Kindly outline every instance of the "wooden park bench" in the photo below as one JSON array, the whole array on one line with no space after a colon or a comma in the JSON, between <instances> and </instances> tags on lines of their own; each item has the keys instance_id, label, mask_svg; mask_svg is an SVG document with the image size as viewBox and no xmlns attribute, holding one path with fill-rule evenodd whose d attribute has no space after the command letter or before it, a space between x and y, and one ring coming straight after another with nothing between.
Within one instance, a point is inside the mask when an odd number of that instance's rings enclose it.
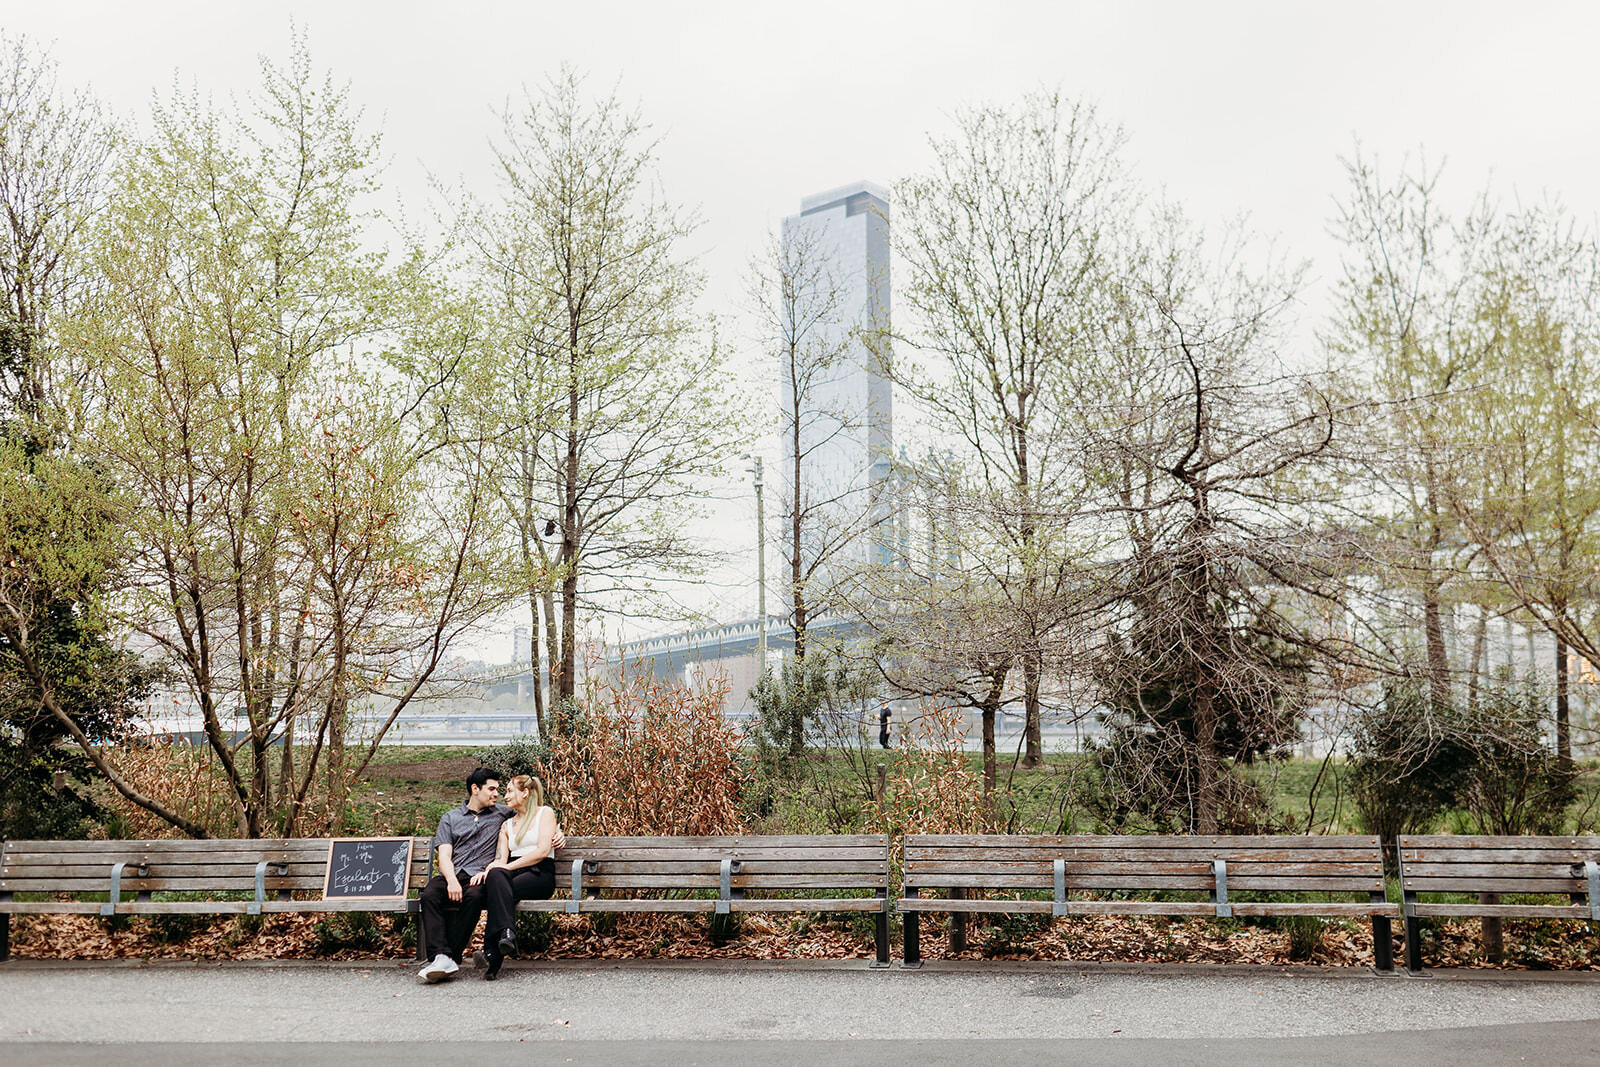
<instances>
[{"instance_id":1,"label":"wooden park bench","mask_svg":"<svg viewBox=\"0 0 1600 1067\"><path fill-rule=\"evenodd\" d=\"M555 855L557 888L554 899L520 902L519 910L582 914L628 912L678 912L724 914L759 912L862 912L874 914L876 959L879 965L889 964L889 899L890 841L886 834L867 835L666 837L570 837Z\"/></svg>"},{"instance_id":2,"label":"wooden park bench","mask_svg":"<svg viewBox=\"0 0 1600 1067\"><path fill-rule=\"evenodd\" d=\"M416 892L426 881L431 860L427 836L413 840L403 897L322 899L330 856L330 838L83 841L8 840L0 848L0 960L8 959L10 917L17 914L86 914L106 916L200 914L237 915L294 912L372 911L405 914L417 911ZM166 899L176 893L192 899Z\"/></svg>"},{"instance_id":3,"label":"wooden park bench","mask_svg":"<svg viewBox=\"0 0 1600 1067\"><path fill-rule=\"evenodd\" d=\"M1600 837L1549 836L1403 835L1398 841L1408 971L1419 972L1423 967L1420 939L1421 917L1530 918L1568 918L1600 923ZM1473 894L1479 899L1467 903L1421 901L1420 894ZM1560 896L1562 902L1501 902L1505 894Z\"/></svg>"},{"instance_id":4,"label":"wooden park bench","mask_svg":"<svg viewBox=\"0 0 1600 1067\"><path fill-rule=\"evenodd\" d=\"M905 839L904 897L897 904L904 916L904 965L920 965L919 914L925 912L1073 915L1314 916L1371 918L1377 971L1393 972L1391 920L1399 910L1386 899L1381 849L1375 836L1088 836L908 835ZM1340 893L1366 896L1364 901L1288 900L1238 900L1232 893ZM1206 893L1206 901L1151 899L1153 893ZM1136 898L1093 899L1085 893L1138 893ZM1020 899L1014 894L1024 891L1049 893L1046 899ZM975 895L986 892L1008 894L1000 898Z\"/></svg>"}]
</instances>

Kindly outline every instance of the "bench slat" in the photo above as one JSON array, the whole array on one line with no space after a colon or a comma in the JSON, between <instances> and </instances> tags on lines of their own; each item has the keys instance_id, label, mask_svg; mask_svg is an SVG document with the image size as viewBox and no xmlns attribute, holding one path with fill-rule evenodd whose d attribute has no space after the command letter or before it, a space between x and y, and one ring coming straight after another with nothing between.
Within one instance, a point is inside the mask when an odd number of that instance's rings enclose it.
<instances>
[{"instance_id":1,"label":"bench slat","mask_svg":"<svg viewBox=\"0 0 1600 1067\"><path fill-rule=\"evenodd\" d=\"M773 847L792 849L817 848L825 849L860 848L884 849L888 844L888 836L881 834L823 835L752 835L641 837L589 837L567 836L567 849L582 850L600 845L635 850L666 848L697 848L717 850L719 854L727 854L728 848L736 846L744 848Z\"/></svg>"},{"instance_id":2,"label":"bench slat","mask_svg":"<svg viewBox=\"0 0 1600 1067\"><path fill-rule=\"evenodd\" d=\"M1556 905L1482 904L1449 904L1420 902L1414 905L1416 914L1420 916L1451 917L1470 917L1493 916L1516 918L1539 918L1564 917L1587 919L1591 915L1588 906L1566 904Z\"/></svg>"},{"instance_id":3,"label":"bench slat","mask_svg":"<svg viewBox=\"0 0 1600 1067\"><path fill-rule=\"evenodd\" d=\"M950 835L920 834L905 836L907 847L965 845L1022 847L1119 847L1202 848L1219 847L1272 848L1311 847L1321 850L1346 848L1371 850L1380 847L1376 836L1350 835L1052 835Z\"/></svg>"},{"instance_id":4,"label":"bench slat","mask_svg":"<svg viewBox=\"0 0 1600 1067\"><path fill-rule=\"evenodd\" d=\"M1503 893L1552 894L1586 893L1586 885L1582 880L1562 879L1501 878L1486 876L1458 878L1436 878L1422 880L1402 879L1402 888L1409 892L1442 893Z\"/></svg>"},{"instance_id":5,"label":"bench slat","mask_svg":"<svg viewBox=\"0 0 1600 1067\"><path fill-rule=\"evenodd\" d=\"M1160 862L1156 861L1122 862L1085 862L1066 857L1067 871L1080 874L1114 874L1130 872L1152 874L1193 875L1211 878L1211 861ZM1265 863L1250 859L1228 860L1228 872L1259 873L1310 874L1326 876L1351 875L1372 875L1375 866L1370 859L1364 864L1345 862ZM1052 859L1036 859L1031 861L949 860L907 862L907 869L919 872L958 872L978 868L999 873L1048 871L1052 869Z\"/></svg>"},{"instance_id":6,"label":"bench slat","mask_svg":"<svg viewBox=\"0 0 1600 1067\"><path fill-rule=\"evenodd\" d=\"M859 861L847 860L823 862L813 861L740 860L740 870L746 875L862 874L882 876L889 868L881 857L874 861ZM721 862L713 860L690 860L674 862L656 860L644 861L606 859L597 861L601 874L706 874L718 876ZM567 866L573 860L581 856L567 857Z\"/></svg>"},{"instance_id":7,"label":"bench slat","mask_svg":"<svg viewBox=\"0 0 1600 1067\"><path fill-rule=\"evenodd\" d=\"M1057 857L1073 862L1192 862L1209 864L1212 859L1223 858L1229 861L1275 863L1317 862L1343 864L1369 863L1377 853L1377 846L1364 850L1339 849L1323 850L1308 848L1282 849L1247 849L1129 847L1124 849L1089 849L1070 846L1016 848L1009 846L978 847L958 849L912 847L908 843L905 854L907 863L938 861L959 862L1051 862Z\"/></svg>"},{"instance_id":8,"label":"bench slat","mask_svg":"<svg viewBox=\"0 0 1600 1067\"><path fill-rule=\"evenodd\" d=\"M1459 835L1402 835L1398 842L1401 850L1414 849L1440 849L1448 851L1493 849L1572 849L1592 853L1600 851L1600 836L1531 836Z\"/></svg>"},{"instance_id":9,"label":"bench slat","mask_svg":"<svg viewBox=\"0 0 1600 1067\"><path fill-rule=\"evenodd\" d=\"M886 861L886 849L789 849L768 845L725 849L697 848L668 849L658 848L632 848L616 846L569 846L553 853L558 864L580 858L601 861L682 862L704 861L716 863L725 858L748 860L825 863L840 862L875 862L882 866Z\"/></svg>"},{"instance_id":10,"label":"bench slat","mask_svg":"<svg viewBox=\"0 0 1600 1067\"><path fill-rule=\"evenodd\" d=\"M1362 892L1381 891L1385 885L1380 878L1372 877L1362 880L1308 876L1269 877L1265 876L1235 877L1230 866L1227 881L1229 889L1269 891L1339 891ZM913 874L907 871L906 885L919 887L968 888L1053 889L1054 879L1050 873L1006 875L1003 879L987 872L963 874ZM1209 877L1203 879L1155 876L1079 877L1069 868L1066 877L1066 888L1189 891L1207 891L1213 884Z\"/></svg>"},{"instance_id":11,"label":"bench slat","mask_svg":"<svg viewBox=\"0 0 1600 1067\"><path fill-rule=\"evenodd\" d=\"M601 874L583 875L582 884L585 889L617 888L650 889L719 889L721 879L715 875L654 875L610 876L602 870ZM841 889L863 889L882 888L883 880L846 876L831 879L818 876L778 875L749 877L734 874L729 881L732 888ZM566 884L558 877L558 888Z\"/></svg>"},{"instance_id":12,"label":"bench slat","mask_svg":"<svg viewBox=\"0 0 1600 1067\"><path fill-rule=\"evenodd\" d=\"M1573 862L1565 861L1536 863L1532 862L1488 863L1481 862L1461 863L1418 863L1407 860L1406 875L1408 879L1421 879L1439 876L1452 878L1491 875L1502 877L1567 878L1583 879L1581 864L1576 875L1572 874Z\"/></svg>"}]
</instances>

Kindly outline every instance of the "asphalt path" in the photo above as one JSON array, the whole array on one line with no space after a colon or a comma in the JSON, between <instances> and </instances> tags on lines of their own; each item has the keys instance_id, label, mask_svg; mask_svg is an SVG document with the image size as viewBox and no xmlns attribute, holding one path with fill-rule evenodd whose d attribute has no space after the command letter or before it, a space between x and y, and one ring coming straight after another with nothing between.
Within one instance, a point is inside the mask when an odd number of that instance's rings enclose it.
<instances>
[{"instance_id":1,"label":"asphalt path","mask_svg":"<svg viewBox=\"0 0 1600 1067\"><path fill-rule=\"evenodd\" d=\"M1159 967L1057 964L932 964L919 971L879 970L858 962L512 962L499 982L487 983L469 969L458 980L430 987L416 981L413 965L319 963L65 963L14 961L0 966L0 1064L138 1063L480 1063L488 1057L560 1063L904 1063L922 1066L981 1062L1265 1064L1303 1063L1600 1064L1600 974L1436 973L1432 978L1379 976L1354 969Z\"/></svg>"}]
</instances>

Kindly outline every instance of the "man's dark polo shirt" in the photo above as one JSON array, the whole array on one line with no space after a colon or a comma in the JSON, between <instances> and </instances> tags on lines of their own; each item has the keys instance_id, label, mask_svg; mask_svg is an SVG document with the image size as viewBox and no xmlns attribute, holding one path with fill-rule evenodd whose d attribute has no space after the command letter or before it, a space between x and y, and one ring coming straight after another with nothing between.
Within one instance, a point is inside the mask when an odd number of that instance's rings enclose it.
<instances>
[{"instance_id":1,"label":"man's dark polo shirt","mask_svg":"<svg viewBox=\"0 0 1600 1067\"><path fill-rule=\"evenodd\" d=\"M482 871L495 859L497 838L504 821L514 814L509 807L498 805L474 813L464 804L446 812L441 818L435 837L435 847L448 844L452 846L452 862L458 877L463 881Z\"/></svg>"}]
</instances>

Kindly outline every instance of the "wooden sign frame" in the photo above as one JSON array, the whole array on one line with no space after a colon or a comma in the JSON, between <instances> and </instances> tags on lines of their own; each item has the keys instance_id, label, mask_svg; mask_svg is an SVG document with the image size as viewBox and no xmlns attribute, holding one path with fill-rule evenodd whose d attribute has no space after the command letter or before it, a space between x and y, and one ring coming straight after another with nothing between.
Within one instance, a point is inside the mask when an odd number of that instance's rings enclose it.
<instances>
[{"instance_id":1,"label":"wooden sign frame","mask_svg":"<svg viewBox=\"0 0 1600 1067\"><path fill-rule=\"evenodd\" d=\"M411 837L341 837L330 839L324 874L322 900L327 901L345 901L398 902L408 900L415 843ZM330 896L334 875L333 863L339 844L353 842L402 846L405 850L404 876L401 880L401 892L397 894L351 894Z\"/></svg>"}]
</instances>

